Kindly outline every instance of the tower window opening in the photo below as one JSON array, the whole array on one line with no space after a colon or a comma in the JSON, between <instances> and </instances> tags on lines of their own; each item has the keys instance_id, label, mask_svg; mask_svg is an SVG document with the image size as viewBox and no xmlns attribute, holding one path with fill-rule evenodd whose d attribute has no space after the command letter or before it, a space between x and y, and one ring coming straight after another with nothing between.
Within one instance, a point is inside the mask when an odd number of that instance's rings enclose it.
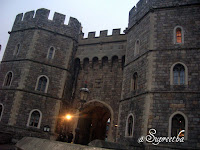
<instances>
[{"instance_id":1,"label":"tower window opening","mask_svg":"<svg viewBox=\"0 0 200 150\"><path fill-rule=\"evenodd\" d=\"M173 76L174 82L173 80L174 84L175 85L184 85L185 83L185 69L183 65L179 64L178 64L174 66L173 71Z\"/></svg>"},{"instance_id":2,"label":"tower window opening","mask_svg":"<svg viewBox=\"0 0 200 150\"><path fill-rule=\"evenodd\" d=\"M47 92L48 84L48 78L44 76L40 76L42 77L39 77L39 79L37 83L37 87L36 90L39 91L46 93Z\"/></svg>"},{"instance_id":3,"label":"tower window opening","mask_svg":"<svg viewBox=\"0 0 200 150\"><path fill-rule=\"evenodd\" d=\"M4 83L4 86L10 86L12 81L13 76L12 72L8 72L10 73L7 73Z\"/></svg>"},{"instance_id":4,"label":"tower window opening","mask_svg":"<svg viewBox=\"0 0 200 150\"><path fill-rule=\"evenodd\" d=\"M52 46L49 50L47 57L49 59L53 59L55 51L55 50Z\"/></svg>"},{"instance_id":5,"label":"tower window opening","mask_svg":"<svg viewBox=\"0 0 200 150\"><path fill-rule=\"evenodd\" d=\"M181 30L182 29L178 28L176 30L176 42L178 43L182 43L182 35Z\"/></svg>"}]
</instances>

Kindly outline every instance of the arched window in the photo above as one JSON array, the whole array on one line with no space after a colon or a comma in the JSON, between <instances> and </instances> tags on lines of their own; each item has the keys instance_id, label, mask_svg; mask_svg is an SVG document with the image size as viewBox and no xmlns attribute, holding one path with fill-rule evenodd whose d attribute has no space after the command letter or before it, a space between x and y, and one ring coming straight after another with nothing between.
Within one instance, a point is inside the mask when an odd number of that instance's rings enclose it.
<instances>
[{"instance_id":1,"label":"arched window","mask_svg":"<svg viewBox=\"0 0 200 150\"><path fill-rule=\"evenodd\" d=\"M184 66L180 64L176 64L173 69L173 79L174 85L184 85L185 83L185 70Z\"/></svg>"},{"instance_id":2,"label":"arched window","mask_svg":"<svg viewBox=\"0 0 200 150\"><path fill-rule=\"evenodd\" d=\"M134 123L134 119L132 114L130 114L127 118L126 125L126 129L125 136L128 137L132 137L133 135Z\"/></svg>"},{"instance_id":3,"label":"arched window","mask_svg":"<svg viewBox=\"0 0 200 150\"><path fill-rule=\"evenodd\" d=\"M181 30L182 29L178 28L176 30L176 43L182 43L182 37Z\"/></svg>"},{"instance_id":4,"label":"arched window","mask_svg":"<svg viewBox=\"0 0 200 150\"><path fill-rule=\"evenodd\" d=\"M8 72L5 77L4 82L4 86L10 86L12 81L13 75L13 73L12 72Z\"/></svg>"},{"instance_id":5,"label":"arched window","mask_svg":"<svg viewBox=\"0 0 200 150\"><path fill-rule=\"evenodd\" d=\"M188 70L187 66L184 63L178 62L176 63L171 66L170 73L170 84L173 85L188 85Z\"/></svg>"},{"instance_id":6,"label":"arched window","mask_svg":"<svg viewBox=\"0 0 200 150\"><path fill-rule=\"evenodd\" d=\"M107 65L108 65L108 57L106 56L105 55L102 59L102 65L103 67Z\"/></svg>"},{"instance_id":7,"label":"arched window","mask_svg":"<svg viewBox=\"0 0 200 150\"><path fill-rule=\"evenodd\" d=\"M4 105L0 103L0 121L1 121L3 113L4 107L2 106Z\"/></svg>"},{"instance_id":8,"label":"arched window","mask_svg":"<svg viewBox=\"0 0 200 150\"><path fill-rule=\"evenodd\" d=\"M20 50L20 44L17 44L15 52L15 55L18 55Z\"/></svg>"},{"instance_id":9,"label":"arched window","mask_svg":"<svg viewBox=\"0 0 200 150\"><path fill-rule=\"evenodd\" d=\"M184 37L183 33L184 35L183 28L180 26L178 26L174 28L174 44L179 44L184 42Z\"/></svg>"},{"instance_id":10,"label":"arched window","mask_svg":"<svg viewBox=\"0 0 200 150\"><path fill-rule=\"evenodd\" d=\"M118 67L118 56L113 56L112 59L112 68L113 66Z\"/></svg>"},{"instance_id":11,"label":"arched window","mask_svg":"<svg viewBox=\"0 0 200 150\"><path fill-rule=\"evenodd\" d=\"M132 91L134 91L138 89L138 76L137 72L135 72L132 77L132 83L131 81L132 86L131 84L132 88L131 87Z\"/></svg>"},{"instance_id":12,"label":"arched window","mask_svg":"<svg viewBox=\"0 0 200 150\"><path fill-rule=\"evenodd\" d=\"M185 130L185 120L183 116L179 114L176 114L172 119L172 123L171 136L175 136L176 137L179 133L180 131Z\"/></svg>"},{"instance_id":13,"label":"arched window","mask_svg":"<svg viewBox=\"0 0 200 150\"><path fill-rule=\"evenodd\" d=\"M49 59L53 59L55 51L55 48L54 47L50 47L49 52L48 50L47 58Z\"/></svg>"},{"instance_id":14,"label":"arched window","mask_svg":"<svg viewBox=\"0 0 200 150\"><path fill-rule=\"evenodd\" d=\"M95 56L92 60L92 67L94 68L98 67L98 58L96 57Z\"/></svg>"},{"instance_id":15,"label":"arched window","mask_svg":"<svg viewBox=\"0 0 200 150\"><path fill-rule=\"evenodd\" d=\"M135 48L134 55L135 55L139 54L140 45L140 41L138 40L136 40L135 44Z\"/></svg>"},{"instance_id":16,"label":"arched window","mask_svg":"<svg viewBox=\"0 0 200 150\"><path fill-rule=\"evenodd\" d=\"M39 91L46 93L48 88L49 80L47 76L43 75L41 76L39 76L37 82L36 86L36 90Z\"/></svg>"},{"instance_id":17,"label":"arched window","mask_svg":"<svg viewBox=\"0 0 200 150\"><path fill-rule=\"evenodd\" d=\"M89 58L84 58L83 63L83 69L86 70L88 69L89 65Z\"/></svg>"},{"instance_id":18,"label":"arched window","mask_svg":"<svg viewBox=\"0 0 200 150\"><path fill-rule=\"evenodd\" d=\"M27 121L27 126L33 127L40 128L41 121L42 117L42 115L41 111L40 111L36 109L32 110L29 114L28 123Z\"/></svg>"},{"instance_id":19,"label":"arched window","mask_svg":"<svg viewBox=\"0 0 200 150\"><path fill-rule=\"evenodd\" d=\"M188 123L187 117L181 112L176 112L170 116L169 123L169 137L174 137L175 135L175 137L179 136L180 137L184 137L184 139L187 139Z\"/></svg>"}]
</instances>

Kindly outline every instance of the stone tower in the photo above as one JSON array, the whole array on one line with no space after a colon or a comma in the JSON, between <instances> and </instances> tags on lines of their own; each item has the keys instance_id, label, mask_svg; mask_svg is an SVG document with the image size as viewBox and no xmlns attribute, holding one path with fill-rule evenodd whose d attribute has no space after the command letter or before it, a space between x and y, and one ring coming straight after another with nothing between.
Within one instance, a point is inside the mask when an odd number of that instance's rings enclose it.
<instances>
[{"instance_id":1,"label":"stone tower","mask_svg":"<svg viewBox=\"0 0 200 150\"><path fill-rule=\"evenodd\" d=\"M131 145L140 146L144 145L151 148L152 144L151 142L138 143L138 139L142 136L149 134L149 129L156 129L156 137L170 137L177 136L180 130L185 130L184 135L185 143L163 142L158 146L164 146L158 150L168 146L179 148L187 147L187 149L200 147L199 142L199 135L200 131L199 124L199 109L200 105L199 96L199 80L200 76L199 65L200 54L199 56L200 44L199 40L200 34L200 4L198 0L168 0L164 1L158 0L140 0L137 5L129 12L129 23L127 31L127 38L126 61L123 74L122 96L119 108L119 116L118 141L122 141Z\"/></svg>"},{"instance_id":2,"label":"stone tower","mask_svg":"<svg viewBox=\"0 0 200 150\"><path fill-rule=\"evenodd\" d=\"M0 66L0 136L3 131L9 135L11 133L14 139L19 139L25 136L32 136L46 138L53 138L64 129L72 131L75 138L75 143L86 144L96 139L111 141L135 147L139 149L196 149L200 149L200 125L200 94L199 90L200 74L199 56L200 46L200 4L199 0L140 0L137 5L130 10L128 28L120 35L120 29L113 29L112 35L107 35L107 30L101 31L99 37L95 37L95 32L90 32L85 39L80 31L81 25L76 19L70 18L68 26L64 24L65 15L55 13L53 20L48 20L49 10L43 9L37 10L34 17L34 11L18 15L13 26L4 56ZM184 142L169 142L163 141L154 147L151 141L138 141L139 137L148 135L150 129L154 129L156 137L175 137L184 138ZM67 113L72 113L75 118L70 122L64 122L60 117ZM81 98L80 91L83 87L90 91L86 100ZM50 132L43 132L50 129ZM82 99L84 104L80 104Z\"/></svg>"},{"instance_id":3,"label":"stone tower","mask_svg":"<svg viewBox=\"0 0 200 150\"><path fill-rule=\"evenodd\" d=\"M78 35L80 31L81 25L75 18L70 18L68 25L64 25L65 15L57 13L54 14L53 20L48 20L48 18L50 11L46 9L38 9L36 12L32 11L22 14L17 15L14 23L1 65L0 72L0 82L1 88L0 97L0 101L4 111L1 120L1 130L12 132L14 138L20 139L24 136L32 136L49 138L49 136L54 136L57 122L57 118L64 103L70 100L71 96L71 89L73 70L72 68L73 60L77 47L78 39ZM43 132L44 127L50 128L50 135Z\"/></svg>"}]
</instances>

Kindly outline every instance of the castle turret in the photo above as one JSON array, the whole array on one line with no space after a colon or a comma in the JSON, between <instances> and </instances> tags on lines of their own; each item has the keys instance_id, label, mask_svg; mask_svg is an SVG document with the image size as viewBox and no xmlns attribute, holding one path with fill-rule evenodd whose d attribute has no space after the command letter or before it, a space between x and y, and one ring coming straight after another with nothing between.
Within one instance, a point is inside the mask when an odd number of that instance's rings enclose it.
<instances>
[{"instance_id":1,"label":"castle turret","mask_svg":"<svg viewBox=\"0 0 200 150\"><path fill-rule=\"evenodd\" d=\"M155 141L152 135L152 142L146 141L140 141L142 136L147 139L149 134L150 129L154 129L155 137L175 137L184 138L184 142L170 142L164 141L159 143L159 149L164 149L168 147L175 149L199 149L199 139L198 134L200 131L196 125L199 123L199 97L199 87L198 85L200 72L198 67L200 56L199 57L200 43L199 41L200 33L199 27L200 23L200 0L140 0L135 7L133 7L129 13L129 24L126 31L127 38L126 61L123 74L122 93L119 113L119 130L118 141L137 146L146 147L145 149L154 149ZM183 129L185 134L178 135Z\"/></svg>"},{"instance_id":2,"label":"castle turret","mask_svg":"<svg viewBox=\"0 0 200 150\"><path fill-rule=\"evenodd\" d=\"M55 132L58 115L63 103L67 104L70 100L71 96L71 81L73 73L71 68L72 68L73 59L77 48L78 37L81 25L77 19L70 17L68 25L64 25L65 15L57 13L54 14L53 20L49 20L48 18L50 11L42 8L37 10L36 12L32 11L22 14L17 15L11 32L10 32L10 37L1 63L0 86L0 97L1 101L0 102L4 108L4 114L1 119L2 127L0 127L1 130L14 132L14 138L19 139L24 136L33 136L49 138L51 137L55 137ZM49 127L51 131L46 134L43 130L44 127Z\"/></svg>"}]
</instances>

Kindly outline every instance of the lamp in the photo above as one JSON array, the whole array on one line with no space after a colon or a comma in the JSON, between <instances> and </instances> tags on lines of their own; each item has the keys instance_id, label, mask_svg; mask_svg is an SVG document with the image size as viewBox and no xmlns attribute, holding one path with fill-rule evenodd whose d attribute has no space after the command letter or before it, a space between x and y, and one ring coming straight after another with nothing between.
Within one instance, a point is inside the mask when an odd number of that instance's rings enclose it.
<instances>
[{"instance_id":1,"label":"lamp","mask_svg":"<svg viewBox=\"0 0 200 150\"><path fill-rule=\"evenodd\" d=\"M81 106L79 110L80 111L79 115L79 119L80 119L82 110L83 110L83 108L84 102L85 104L88 97L89 92L90 92L88 88L87 89L87 84L85 84L85 87L80 89L80 100ZM81 133L80 124L80 120L78 120L77 127L75 130L76 134L74 141L74 143L79 144L80 144L80 140L79 137Z\"/></svg>"},{"instance_id":2,"label":"lamp","mask_svg":"<svg viewBox=\"0 0 200 150\"><path fill-rule=\"evenodd\" d=\"M81 109L80 107L81 111L83 108L84 102L85 104L88 97L89 91L90 90L86 87L82 88L80 90L80 97Z\"/></svg>"}]
</instances>

